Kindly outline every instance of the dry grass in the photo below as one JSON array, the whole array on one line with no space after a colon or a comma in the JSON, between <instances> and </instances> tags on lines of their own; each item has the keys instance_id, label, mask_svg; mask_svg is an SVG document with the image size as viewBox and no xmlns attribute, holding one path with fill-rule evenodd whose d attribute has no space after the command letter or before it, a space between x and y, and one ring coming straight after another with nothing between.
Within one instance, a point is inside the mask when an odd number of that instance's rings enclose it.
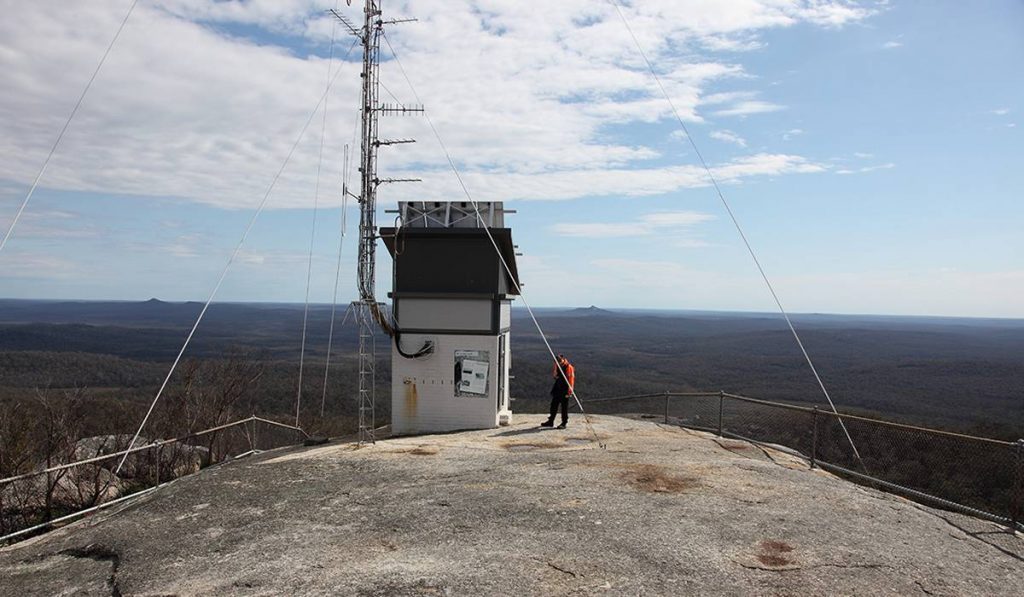
<instances>
[{"instance_id":1,"label":"dry grass","mask_svg":"<svg viewBox=\"0 0 1024 597\"><path fill-rule=\"evenodd\" d=\"M671 474L662 467L648 464L630 466L620 474L620 478L641 491L657 493L683 493L698 486L697 478Z\"/></svg>"},{"instance_id":2,"label":"dry grass","mask_svg":"<svg viewBox=\"0 0 1024 597\"><path fill-rule=\"evenodd\" d=\"M552 449L565 447L562 443L550 442L510 442L501 445L507 450L512 451L527 451L535 449Z\"/></svg>"},{"instance_id":3,"label":"dry grass","mask_svg":"<svg viewBox=\"0 0 1024 597\"><path fill-rule=\"evenodd\" d=\"M794 548L785 542L774 540L764 540L759 545L761 552L755 556L760 563L766 566L777 568L786 567L795 561L782 555L793 551Z\"/></svg>"},{"instance_id":4,"label":"dry grass","mask_svg":"<svg viewBox=\"0 0 1024 597\"><path fill-rule=\"evenodd\" d=\"M783 567L791 563L791 561L782 556L771 554L760 554L755 557L760 563L770 567Z\"/></svg>"},{"instance_id":5,"label":"dry grass","mask_svg":"<svg viewBox=\"0 0 1024 597\"><path fill-rule=\"evenodd\" d=\"M785 553L793 551L794 548L785 542L773 540L766 540L761 542L760 546L765 552L776 553Z\"/></svg>"},{"instance_id":6,"label":"dry grass","mask_svg":"<svg viewBox=\"0 0 1024 597\"><path fill-rule=\"evenodd\" d=\"M420 456L424 456L435 455L439 453L439 448L435 446L426 445L422 445L414 448L393 451L392 453L398 454L408 454Z\"/></svg>"},{"instance_id":7,"label":"dry grass","mask_svg":"<svg viewBox=\"0 0 1024 597\"><path fill-rule=\"evenodd\" d=\"M561 440L570 445L574 444L581 445L591 444L595 445L600 442L607 442L611 437L607 434L596 434L596 438L594 434L589 434L581 436L579 435L566 437Z\"/></svg>"}]
</instances>

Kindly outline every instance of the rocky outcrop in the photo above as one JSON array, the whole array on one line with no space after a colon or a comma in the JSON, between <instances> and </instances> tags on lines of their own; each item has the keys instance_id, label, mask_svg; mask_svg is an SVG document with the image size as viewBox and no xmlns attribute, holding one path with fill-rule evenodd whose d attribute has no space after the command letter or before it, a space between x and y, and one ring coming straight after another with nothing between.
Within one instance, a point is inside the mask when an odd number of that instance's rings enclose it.
<instances>
[{"instance_id":1,"label":"rocky outcrop","mask_svg":"<svg viewBox=\"0 0 1024 597\"><path fill-rule=\"evenodd\" d=\"M157 448L132 453L126 459L118 475L123 479L156 479L156 465L159 465L159 479L166 480L197 472L208 459L208 448L179 443L174 443ZM74 460L81 460L114 453L125 449L131 444L132 436L126 434L97 436L84 438L75 443ZM116 470L120 459L113 458L102 462L100 466L111 471ZM140 436L134 444L137 448L155 441Z\"/></svg>"},{"instance_id":2,"label":"rocky outcrop","mask_svg":"<svg viewBox=\"0 0 1024 597\"><path fill-rule=\"evenodd\" d=\"M745 449L743 442L717 441L710 434L617 417L596 417L592 431L575 417L566 431L537 429L542 417L519 416L511 428L379 441L374 445L331 444L258 454L185 477L120 508L0 551L0 594L32 595L111 590L112 582L124 594L238 595L319 594L366 595L850 595L855 594L1024 595L1022 540L987 522L927 508L808 468L804 461L768 448Z\"/></svg>"}]
</instances>

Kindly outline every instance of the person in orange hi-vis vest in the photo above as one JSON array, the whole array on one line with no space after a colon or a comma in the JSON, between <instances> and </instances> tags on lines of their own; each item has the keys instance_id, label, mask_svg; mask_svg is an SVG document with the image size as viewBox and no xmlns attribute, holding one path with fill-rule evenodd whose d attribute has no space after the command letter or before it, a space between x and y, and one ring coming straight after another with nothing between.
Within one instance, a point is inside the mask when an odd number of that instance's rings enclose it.
<instances>
[{"instance_id":1,"label":"person in orange hi-vis vest","mask_svg":"<svg viewBox=\"0 0 1024 597\"><path fill-rule=\"evenodd\" d=\"M568 401L573 392L575 381L575 369L565 356L560 354L557 358L557 363L553 368L552 373L554 382L551 391L550 415L547 421L541 424L542 427L552 427L559 408L561 408L561 423L557 428L566 429L568 421Z\"/></svg>"}]
</instances>

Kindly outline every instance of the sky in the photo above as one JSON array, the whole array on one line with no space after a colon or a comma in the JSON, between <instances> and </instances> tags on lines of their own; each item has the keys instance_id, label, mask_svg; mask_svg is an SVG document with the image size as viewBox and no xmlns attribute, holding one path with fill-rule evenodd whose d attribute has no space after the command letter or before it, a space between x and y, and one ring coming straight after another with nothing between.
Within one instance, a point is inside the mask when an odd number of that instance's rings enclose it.
<instances>
[{"instance_id":1,"label":"sky","mask_svg":"<svg viewBox=\"0 0 1024 597\"><path fill-rule=\"evenodd\" d=\"M1024 317L1024 167L1024 2L861 2L818 0L620 0L627 19L711 169L785 306L795 312ZM304 302L312 238L311 301L331 302L339 243L343 247L339 301L355 298L356 208L342 210L343 146L355 143L360 58L352 37L325 12L334 6L357 22L362 11L335 0L140 0L57 150L0 260L0 298L205 300L264 195L268 200L216 298L225 301ZM533 306L771 311L775 304L679 125L609 0L422 0L384 3L385 16L419 21L391 26L382 53L382 102L423 104L475 200L507 202L526 297ZM131 0L0 2L0 232L8 226ZM382 138L416 138L417 143L381 149L379 175L423 180L381 187L378 222L390 226L397 200L465 200L425 117L381 117ZM379 296L390 287L390 257L380 248ZM275 185L270 186L296 139L295 152Z\"/></svg>"}]
</instances>

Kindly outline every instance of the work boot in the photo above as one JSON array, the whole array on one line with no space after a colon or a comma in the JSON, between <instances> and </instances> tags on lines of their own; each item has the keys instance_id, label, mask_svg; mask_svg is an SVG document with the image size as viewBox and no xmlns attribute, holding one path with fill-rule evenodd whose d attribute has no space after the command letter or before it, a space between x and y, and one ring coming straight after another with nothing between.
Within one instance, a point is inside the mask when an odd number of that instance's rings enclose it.
<instances>
[{"instance_id":1,"label":"work boot","mask_svg":"<svg viewBox=\"0 0 1024 597\"><path fill-rule=\"evenodd\" d=\"M547 421L541 423L540 426L543 427L553 427L555 421L551 420L547 420Z\"/></svg>"},{"instance_id":2,"label":"work boot","mask_svg":"<svg viewBox=\"0 0 1024 597\"><path fill-rule=\"evenodd\" d=\"M562 422L557 428L558 429L565 429L567 428L567 424L566 422Z\"/></svg>"}]
</instances>

